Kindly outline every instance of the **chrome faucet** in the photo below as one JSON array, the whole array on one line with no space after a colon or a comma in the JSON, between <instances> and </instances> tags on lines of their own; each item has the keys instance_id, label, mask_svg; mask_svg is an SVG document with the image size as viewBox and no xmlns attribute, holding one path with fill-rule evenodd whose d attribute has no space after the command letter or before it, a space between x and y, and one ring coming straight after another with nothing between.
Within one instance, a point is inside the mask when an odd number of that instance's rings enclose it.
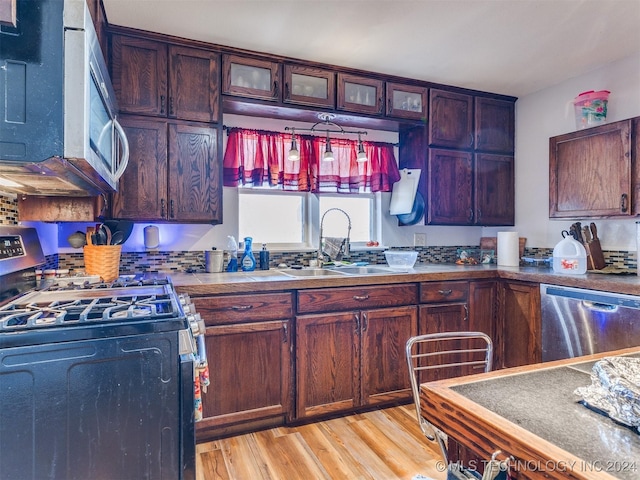
<instances>
[{"instance_id":1,"label":"chrome faucet","mask_svg":"<svg viewBox=\"0 0 640 480\"><path fill-rule=\"evenodd\" d=\"M341 260L343 256L349 254L350 235L351 227L351 220L348 214L343 210L339 208L330 208L324 212L321 218L320 228L319 245L317 254L318 266L321 267L324 261L323 242L323 227L324 219L327 214L332 211L338 211L345 215L348 222L347 235L345 243L338 254L335 259L329 259L332 260Z\"/></svg>"}]
</instances>

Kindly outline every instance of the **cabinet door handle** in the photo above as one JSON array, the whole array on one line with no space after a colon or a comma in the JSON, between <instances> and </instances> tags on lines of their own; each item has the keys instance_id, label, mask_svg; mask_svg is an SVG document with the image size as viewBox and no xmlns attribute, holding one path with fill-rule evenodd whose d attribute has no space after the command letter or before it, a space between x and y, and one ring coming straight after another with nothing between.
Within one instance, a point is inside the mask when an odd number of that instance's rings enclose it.
<instances>
[{"instance_id":1,"label":"cabinet door handle","mask_svg":"<svg viewBox=\"0 0 640 480\"><path fill-rule=\"evenodd\" d=\"M364 312L362 313L362 317L363 323L362 330L365 331L368 329L368 317L366 313Z\"/></svg>"},{"instance_id":2,"label":"cabinet door handle","mask_svg":"<svg viewBox=\"0 0 640 480\"><path fill-rule=\"evenodd\" d=\"M482 214L481 209L478 209L477 214L477 220L480 221L481 221L482 217Z\"/></svg>"},{"instance_id":3,"label":"cabinet door handle","mask_svg":"<svg viewBox=\"0 0 640 480\"><path fill-rule=\"evenodd\" d=\"M621 205L620 203L621 211L623 212L627 212L628 208L628 195L625 193L624 192L621 196Z\"/></svg>"},{"instance_id":4,"label":"cabinet door handle","mask_svg":"<svg viewBox=\"0 0 640 480\"><path fill-rule=\"evenodd\" d=\"M253 305L233 305L227 308L230 310L237 311L245 311L249 310L253 308Z\"/></svg>"},{"instance_id":5,"label":"cabinet door handle","mask_svg":"<svg viewBox=\"0 0 640 480\"><path fill-rule=\"evenodd\" d=\"M165 199L161 199L161 216L162 218L166 217L166 203Z\"/></svg>"},{"instance_id":6,"label":"cabinet door handle","mask_svg":"<svg viewBox=\"0 0 640 480\"><path fill-rule=\"evenodd\" d=\"M175 218L174 205L174 201L172 198L170 201L170 216L171 218Z\"/></svg>"},{"instance_id":7,"label":"cabinet door handle","mask_svg":"<svg viewBox=\"0 0 640 480\"><path fill-rule=\"evenodd\" d=\"M469 138L469 147L472 147L474 144L474 137L473 133L470 133ZM478 134L478 138L480 137Z\"/></svg>"},{"instance_id":8,"label":"cabinet door handle","mask_svg":"<svg viewBox=\"0 0 640 480\"><path fill-rule=\"evenodd\" d=\"M352 298L357 301L365 301L369 299L370 298L368 294L360 296L358 295L354 295Z\"/></svg>"},{"instance_id":9,"label":"cabinet door handle","mask_svg":"<svg viewBox=\"0 0 640 480\"><path fill-rule=\"evenodd\" d=\"M274 97L277 97L278 88L278 84L277 80L274 80L273 85L273 91Z\"/></svg>"},{"instance_id":10,"label":"cabinet door handle","mask_svg":"<svg viewBox=\"0 0 640 480\"><path fill-rule=\"evenodd\" d=\"M467 304L464 304L465 315L464 316L463 321L466 322L468 321L469 315L469 310Z\"/></svg>"},{"instance_id":11,"label":"cabinet door handle","mask_svg":"<svg viewBox=\"0 0 640 480\"><path fill-rule=\"evenodd\" d=\"M378 99L378 103L379 107L378 109L378 113L382 114L383 113L384 103L382 99L382 97L381 95Z\"/></svg>"},{"instance_id":12,"label":"cabinet door handle","mask_svg":"<svg viewBox=\"0 0 640 480\"><path fill-rule=\"evenodd\" d=\"M162 95L160 97L160 114L165 114L165 97L166 96Z\"/></svg>"},{"instance_id":13,"label":"cabinet door handle","mask_svg":"<svg viewBox=\"0 0 640 480\"><path fill-rule=\"evenodd\" d=\"M283 342L284 344L288 343L288 328L286 323L284 324L283 325Z\"/></svg>"},{"instance_id":14,"label":"cabinet door handle","mask_svg":"<svg viewBox=\"0 0 640 480\"><path fill-rule=\"evenodd\" d=\"M359 314L354 314L354 318L356 323L355 331L357 334L360 330L360 318Z\"/></svg>"},{"instance_id":15,"label":"cabinet door handle","mask_svg":"<svg viewBox=\"0 0 640 480\"><path fill-rule=\"evenodd\" d=\"M391 114L393 112L392 99L390 98L389 97L388 102L387 113Z\"/></svg>"},{"instance_id":16,"label":"cabinet door handle","mask_svg":"<svg viewBox=\"0 0 640 480\"><path fill-rule=\"evenodd\" d=\"M174 103L172 95L170 98L169 96L169 115L173 116L174 114Z\"/></svg>"},{"instance_id":17,"label":"cabinet door handle","mask_svg":"<svg viewBox=\"0 0 640 480\"><path fill-rule=\"evenodd\" d=\"M438 290L438 293L443 296L446 297L452 294L452 289L447 289L445 290Z\"/></svg>"},{"instance_id":18,"label":"cabinet door handle","mask_svg":"<svg viewBox=\"0 0 640 480\"><path fill-rule=\"evenodd\" d=\"M285 82L284 91L285 98L290 98L289 85L289 83L287 82Z\"/></svg>"},{"instance_id":19,"label":"cabinet door handle","mask_svg":"<svg viewBox=\"0 0 640 480\"><path fill-rule=\"evenodd\" d=\"M471 222L473 221L474 213L473 214L473 210L471 207L469 210L468 221Z\"/></svg>"}]
</instances>

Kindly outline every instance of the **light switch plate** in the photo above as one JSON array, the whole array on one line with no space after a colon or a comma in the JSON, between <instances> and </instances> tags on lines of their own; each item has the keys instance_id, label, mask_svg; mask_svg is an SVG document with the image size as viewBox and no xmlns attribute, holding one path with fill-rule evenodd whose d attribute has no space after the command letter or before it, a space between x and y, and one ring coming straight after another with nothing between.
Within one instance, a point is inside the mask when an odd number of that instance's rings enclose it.
<instances>
[{"instance_id":1,"label":"light switch plate","mask_svg":"<svg viewBox=\"0 0 640 480\"><path fill-rule=\"evenodd\" d=\"M426 246L426 233L414 233L414 246Z\"/></svg>"}]
</instances>

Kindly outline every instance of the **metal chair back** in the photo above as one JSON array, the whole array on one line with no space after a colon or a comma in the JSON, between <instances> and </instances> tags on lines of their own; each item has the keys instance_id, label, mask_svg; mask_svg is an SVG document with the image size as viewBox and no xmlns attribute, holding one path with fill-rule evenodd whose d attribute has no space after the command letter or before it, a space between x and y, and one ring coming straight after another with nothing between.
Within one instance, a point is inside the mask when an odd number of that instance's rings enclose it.
<instances>
[{"instance_id":1,"label":"metal chair back","mask_svg":"<svg viewBox=\"0 0 640 480\"><path fill-rule=\"evenodd\" d=\"M428 334L412 337L406 342L406 357L408 364L412 391L417 418L423 433L430 441L437 440L445 460L447 459L447 435L435 427L421 415L420 406L420 395L419 384L428 381L490 371L492 367L493 345L490 337L481 332L465 331L463 332L447 332Z\"/></svg>"}]
</instances>

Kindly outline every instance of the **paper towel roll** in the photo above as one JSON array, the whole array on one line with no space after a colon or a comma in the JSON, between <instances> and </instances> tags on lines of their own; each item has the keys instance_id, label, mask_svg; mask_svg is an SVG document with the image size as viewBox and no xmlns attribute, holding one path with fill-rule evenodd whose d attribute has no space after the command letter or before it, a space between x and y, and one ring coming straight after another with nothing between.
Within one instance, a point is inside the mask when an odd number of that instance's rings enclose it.
<instances>
[{"instance_id":1,"label":"paper towel roll","mask_svg":"<svg viewBox=\"0 0 640 480\"><path fill-rule=\"evenodd\" d=\"M144 243L146 248L153 249L159 247L159 229L155 226L151 225L144 228Z\"/></svg>"},{"instance_id":2,"label":"paper towel roll","mask_svg":"<svg viewBox=\"0 0 640 480\"><path fill-rule=\"evenodd\" d=\"M498 259L497 264L500 266L519 266L519 238L517 232L497 232L497 251Z\"/></svg>"}]
</instances>

